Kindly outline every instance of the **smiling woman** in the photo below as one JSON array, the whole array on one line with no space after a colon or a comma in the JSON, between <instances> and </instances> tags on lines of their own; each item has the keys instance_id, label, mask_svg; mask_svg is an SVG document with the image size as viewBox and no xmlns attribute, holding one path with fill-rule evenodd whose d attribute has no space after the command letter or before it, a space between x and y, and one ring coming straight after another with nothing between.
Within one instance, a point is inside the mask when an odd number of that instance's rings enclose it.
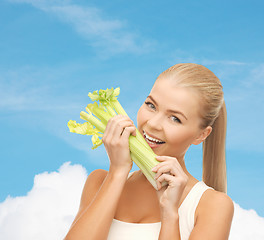
<instances>
[{"instance_id":1,"label":"smiling woman","mask_svg":"<svg viewBox=\"0 0 264 240\"><path fill-rule=\"evenodd\" d=\"M198 113L199 107L198 96L188 89L176 87L174 85L171 81L157 81L153 87L152 90L145 103L141 107L138 112L138 125L139 131L144 132L146 136L150 136L153 138L162 140L165 143L161 145L155 145L151 144L151 148L155 148L156 155L164 155L177 157L178 161L182 161L185 153L192 142L196 134L200 134L200 132L196 133L199 128L199 111ZM167 94L164 96L164 91ZM174 147L177 146L177 149ZM208 128L209 132L210 128Z\"/></svg>"},{"instance_id":2,"label":"smiling woman","mask_svg":"<svg viewBox=\"0 0 264 240\"><path fill-rule=\"evenodd\" d=\"M129 174L132 167L128 139L131 134L135 134L136 129L132 121L126 116L119 115L114 117L108 122L102 139L110 161L109 171L99 169L92 172L88 177L82 195L79 211L65 239L69 240L86 239L128 240L153 239L165 240L172 239L190 240L209 239L221 240L228 239L234 208L232 200L225 194L226 188L225 145L226 123L226 114L222 86L218 78L208 69L200 65L186 63L173 66L161 74L157 79L148 97L139 109L137 118L139 134L141 134L158 157L159 164L153 168L158 189L154 189L140 170ZM203 181L198 181L186 169L184 157L186 152L192 144L196 145L204 143L203 167ZM162 181L167 181L168 185L162 187Z\"/></svg>"}]
</instances>

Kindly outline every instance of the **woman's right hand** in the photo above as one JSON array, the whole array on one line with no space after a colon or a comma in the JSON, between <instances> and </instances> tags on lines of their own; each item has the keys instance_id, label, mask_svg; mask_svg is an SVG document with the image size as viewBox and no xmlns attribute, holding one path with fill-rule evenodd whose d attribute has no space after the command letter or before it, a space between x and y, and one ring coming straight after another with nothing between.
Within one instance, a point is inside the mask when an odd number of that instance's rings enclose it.
<instances>
[{"instance_id":1,"label":"woman's right hand","mask_svg":"<svg viewBox=\"0 0 264 240\"><path fill-rule=\"evenodd\" d=\"M109 120L108 122L102 139L110 161L110 170L119 170L124 171L124 170L129 172L131 170L133 163L130 156L129 143L129 138L130 134L136 136L136 128L131 119L128 116L118 115Z\"/></svg>"}]
</instances>

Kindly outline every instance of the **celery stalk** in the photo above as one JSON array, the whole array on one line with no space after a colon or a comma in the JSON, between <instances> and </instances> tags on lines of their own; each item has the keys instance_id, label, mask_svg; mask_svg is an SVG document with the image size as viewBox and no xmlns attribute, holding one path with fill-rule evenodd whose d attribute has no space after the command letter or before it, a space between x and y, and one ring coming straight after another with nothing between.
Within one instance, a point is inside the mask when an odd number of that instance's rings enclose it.
<instances>
[{"instance_id":1,"label":"celery stalk","mask_svg":"<svg viewBox=\"0 0 264 240\"><path fill-rule=\"evenodd\" d=\"M116 97L119 95L120 90L119 88L115 89L111 89L95 91L88 94L92 101L100 101L100 106L96 103L87 105L86 109L88 113L82 111L80 114L81 119L85 120L91 124L76 124L76 122L71 120L69 121L68 126L71 132L73 132L85 135L93 135L92 140L93 144L93 149L97 147L102 144L102 140L98 137L103 137L99 132L104 133L108 120L112 117L117 114L127 115L127 114L118 101ZM136 129L137 132L136 137L131 135L129 137L129 145L131 158L135 163L141 170L153 187L157 190L156 180L154 179L155 173L150 170L160 162L156 160L156 154L152 150L138 130ZM161 186L168 184L164 181ZM107 111L104 110L106 107ZM91 125L95 127L94 129Z\"/></svg>"},{"instance_id":2,"label":"celery stalk","mask_svg":"<svg viewBox=\"0 0 264 240\"><path fill-rule=\"evenodd\" d=\"M115 100L111 102L112 107L113 107L118 114L122 115L126 115L127 117L127 113L126 112L121 105L118 100Z\"/></svg>"},{"instance_id":3,"label":"celery stalk","mask_svg":"<svg viewBox=\"0 0 264 240\"><path fill-rule=\"evenodd\" d=\"M97 102L92 103L94 104L88 104L86 108L87 112L91 112L98 118L106 125L108 121L112 116L106 111L104 107L98 105Z\"/></svg>"},{"instance_id":4,"label":"celery stalk","mask_svg":"<svg viewBox=\"0 0 264 240\"><path fill-rule=\"evenodd\" d=\"M87 112L82 111L80 114L81 118L82 119L87 121L97 128L99 131L103 133L105 130L106 126L99 120L91 114L85 113Z\"/></svg>"},{"instance_id":5,"label":"celery stalk","mask_svg":"<svg viewBox=\"0 0 264 240\"><path fill-rule=\"evenodd\" d=\"M156 182L154 178L155 177L155 173L151 171L148 170L141 162L134 153L130 152L132 153L130 154L131 158L136 165L140 168L142 172L151 184L157 191L157 186Z\"/></svg>"},{"instance_id":6,"label":"celery stalk","mask_svg":"<svg viewBox=\"0 0 264 240\"><path fill-rule=\"evenodd\" d=\"M152 150L150 151L143 145L141 143L135 136L130 135L129 138L130 151L137 156L137 158L141 159L142 164L149 169L151 169L159 163L156 159L156 155Z\"/></svg>"},{"instance_id":7,"label":"celery stalk","mask_svg":"<svg viewBox=\"0 0 264 240\"><path fill-rule=\"evenodd\" d=\"M117 100L113 100L111 103L113 108L115 109L118 114L128 116L128 115L121 105L119 101ZM136 130L136 135L137 139L149 149L151 149L149 145L147 143L144 138L138 130L137 128Z\"/></svg>"},{"instance_id":8,"label":"celery stalk","mask_svg":"<svg viewBox=\"0 0 264 240\"><path fill-rule=\"evenodd\" d=\"M107 111L111 116L112 117L114 117L116 114L117 116L117 114L111 106L110 104L105 104L105 109L106 107Z\"/></svg>"},{"instance_id":9,"label":"celery stalk","mask_svg":"<svg viewBox=\"0 0 264 240\"><path fill-rule=\"evenodd\" d=\"M88 95L91 99L93 101L98 101L104 106L105 106L108 112L112 117L116 115L117 115L115 111L112 107L110 102L114 100L116 100L116 96L119 95L119 91L118 89L114 90L112 87L112 89L108 89L104 90L94 91L93 93L89 93Z\"/></svg>"},{"instance_id":10,"label":"celery stalk","mask_svg":"<svg viewBox=\"0 0 264 240\"><path fill-rule=\"evenodd\" d=\"M137 138L147 149L152 150L144 138L138 130L137 128L136 130L136 136Z\"/></svg>"}]
</instances>

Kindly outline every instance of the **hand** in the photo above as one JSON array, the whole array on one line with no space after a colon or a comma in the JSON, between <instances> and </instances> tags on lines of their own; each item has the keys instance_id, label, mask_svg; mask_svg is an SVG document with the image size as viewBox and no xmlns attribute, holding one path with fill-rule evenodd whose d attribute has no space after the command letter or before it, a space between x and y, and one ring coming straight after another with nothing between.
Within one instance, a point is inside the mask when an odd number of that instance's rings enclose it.
<instances>
[{"instance_id":1,"label":"hand","mask_svg":"<svg viewBox=\"0 0 264 240\"><path fill-rule=\"evenodd\" d=\"M115 170L119 170L123 171L125 170L129 172L131 170L133 163L130 156L129 143L129 138L130 134L136 136L136 128L132 121L129 117L121 115L117 115L109 120L108 122L102 139L110 161L110 169Z\"/></svg>"},{"instance_id":2,"label":"hand","mask_svg":"<svg viewBox=\"0 0 264 240\"><path fill-rule=\"evenodd\" d=\"M173 157L163 156L157 156L156 159L161 162L153 168L152 172L156 172L155 176L158 188L157 194L159 199L161 210L167 212L174 211L178 211L179 206L181 197L188 180L188 176L184 172L182 168L177 159ZM169 184L161 188L161 183L166 180Z\"/></svg>"}]
</instances>

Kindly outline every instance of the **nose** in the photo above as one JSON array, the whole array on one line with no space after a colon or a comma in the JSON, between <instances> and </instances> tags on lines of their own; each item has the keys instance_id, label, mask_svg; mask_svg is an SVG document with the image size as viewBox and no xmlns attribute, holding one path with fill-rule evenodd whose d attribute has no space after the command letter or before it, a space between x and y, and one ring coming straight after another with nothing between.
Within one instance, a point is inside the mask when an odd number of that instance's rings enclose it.
<instances>
[{"instance_id":1,"label":"nose","mask_svg":"<svg viewBox=\"0 0 264 240\"><path fill-rule=\"evenodd\" d=\"M150 128L156 130L162 130L162 118L161 114L156 114L150 118L147 123L149 127Z\"/></svg>"}]
</instances>

